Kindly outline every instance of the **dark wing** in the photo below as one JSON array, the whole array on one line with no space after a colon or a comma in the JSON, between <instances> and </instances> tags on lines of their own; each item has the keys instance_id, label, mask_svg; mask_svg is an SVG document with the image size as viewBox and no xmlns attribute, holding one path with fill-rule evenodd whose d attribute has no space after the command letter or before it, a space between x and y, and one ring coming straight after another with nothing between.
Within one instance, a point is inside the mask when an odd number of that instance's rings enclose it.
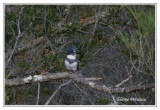
<instances>
[{"instance_id":1,"label":"dark wing","mask_svg":"<svg viewBox=\"0 0 160 110\"><path fill-rule=\"evenodd\" d=\"M78 60L76 60L77 62L77 70L79 70L80 64Z\"/></svg>"}]
</instances>

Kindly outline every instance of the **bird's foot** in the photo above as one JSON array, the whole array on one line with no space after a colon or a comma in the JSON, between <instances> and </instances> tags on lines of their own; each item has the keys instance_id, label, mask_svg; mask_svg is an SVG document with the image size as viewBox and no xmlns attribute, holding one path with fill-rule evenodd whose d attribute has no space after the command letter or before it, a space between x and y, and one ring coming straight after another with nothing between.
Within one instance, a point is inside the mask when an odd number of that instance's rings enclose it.
<instances>
[{"instance_id":1,"label":"bird's foot","mask_svg":"<svg viewBox=\"0 0 160 110\"><path fill-rule=\"evenodd\" d=\"M72 71L68 70L68 73L71 74L72 74Z\"/></svg>"}]
</instances>

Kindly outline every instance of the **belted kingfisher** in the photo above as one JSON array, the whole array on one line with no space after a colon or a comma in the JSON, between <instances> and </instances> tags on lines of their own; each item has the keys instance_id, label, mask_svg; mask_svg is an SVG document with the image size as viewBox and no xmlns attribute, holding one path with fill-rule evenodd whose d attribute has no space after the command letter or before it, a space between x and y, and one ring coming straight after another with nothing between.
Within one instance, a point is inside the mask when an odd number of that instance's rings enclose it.
<instances>
[{"instance_id":1,"label":"belted kingfisher","mask_svg":"<svg viewBox=\"0 0 160 110\"><path fill-rule=\"evenodd\" d=\"M68 53L68 54L66 58L65 59L65 65L69 73L70 72L72 72L70 71L74 72L78 70L79 68L79 63L77 59L76 60L77 51L75 46L74 45L70 47L69 46Z\"/></svg>"}]
</instances>

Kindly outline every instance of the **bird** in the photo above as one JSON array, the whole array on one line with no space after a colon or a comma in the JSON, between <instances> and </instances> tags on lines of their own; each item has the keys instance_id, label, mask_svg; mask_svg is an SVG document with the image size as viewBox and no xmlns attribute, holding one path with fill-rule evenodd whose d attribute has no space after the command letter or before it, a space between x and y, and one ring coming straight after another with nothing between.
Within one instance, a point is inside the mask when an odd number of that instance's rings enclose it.
<instances>
[{"instance_id":1,"label":"bird","mask_svg":"<svg viewBox=\"0 0 160 110\"><path fill-rule=\"evenodd\" d=\"M79 63L77 59L76 60L77 53L76 46L72 45L72 46L68 48L68 54L66 58L65 59L65 65L67 69L68 73L76 72L79 68Z\"/></svg>"}]
</instances>

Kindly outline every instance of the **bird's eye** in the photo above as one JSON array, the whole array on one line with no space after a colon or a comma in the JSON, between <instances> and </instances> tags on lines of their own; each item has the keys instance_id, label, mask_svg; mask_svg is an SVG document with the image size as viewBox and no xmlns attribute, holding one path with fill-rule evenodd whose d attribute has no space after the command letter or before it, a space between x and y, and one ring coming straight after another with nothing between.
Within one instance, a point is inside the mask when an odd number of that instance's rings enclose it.
<instances>
[{"instance_id":1,"label":"bird's eye","mask_svg":"<svg viewBox=\"0 0 160 110\"><path fill-rule=\"evenodd\" d=\"M72 51L72 53L77 53L74 51Z\"/></svg>"}]
</instances>

